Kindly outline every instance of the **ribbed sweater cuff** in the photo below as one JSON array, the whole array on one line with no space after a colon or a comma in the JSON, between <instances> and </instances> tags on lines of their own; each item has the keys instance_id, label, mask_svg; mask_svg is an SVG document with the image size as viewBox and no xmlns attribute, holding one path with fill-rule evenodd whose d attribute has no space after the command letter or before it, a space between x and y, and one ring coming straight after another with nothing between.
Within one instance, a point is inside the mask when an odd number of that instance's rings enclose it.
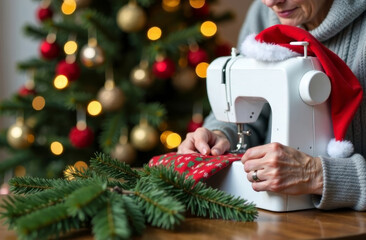
<instances>
[{"instance_id":1,"label":"ribbed sweater cuff","mask_svg":"<svg viewBox=\"0 0 366 240\"><path fill-rule=\"evenodd\" d=\"M355 157L347 159L333 159L325 157L322 157L323 175L323 195L321 196L313 195L313 201L316 208L323 209L348 208L353 208L357 210L362 210L365 206L365 200L362 200L362 193L361 189L366 186L360 186L360 175L365 173L358 172L359 164L364 164L364 160L361 156L362 162L358 161Z\"/></svg>"}]
</instances>

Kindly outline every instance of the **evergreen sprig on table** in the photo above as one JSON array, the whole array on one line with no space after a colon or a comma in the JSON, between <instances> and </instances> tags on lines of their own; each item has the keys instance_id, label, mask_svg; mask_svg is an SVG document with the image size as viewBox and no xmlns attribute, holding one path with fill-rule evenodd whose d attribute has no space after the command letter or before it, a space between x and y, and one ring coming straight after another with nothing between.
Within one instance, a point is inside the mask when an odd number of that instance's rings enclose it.
<instances>
[{"instance_id":1,"label":"evergreen sprig on table","mask_svg":"<svg viewBox=\"0 0 366 240\"><path fill-rule=\"evenodd\" d=\"M10 228L16 231L20 239L47 239L51 237L59 237L79 229L90 228L96 239L128 239L134 235L143 233L146 224L165 229L172 229L184 221L184 215L187 210L194 215L203 217L229 219L239 221L253 221L257 215L257 211L254 205L242 199L234 197L216 189L212 188L201 182L196 183L193 179L187 178L175 171L172 167L168 168L160 166L150 168L146 166L142 169L136 170L131 168L128 164L122 163L103 154L97 154L91 160L90 168L82 171L70 167L68 179L45 179L30 177L13 178L10 182L12 194L6 198L1 206L1 217L5 219ZM68 180L71 176L74 180Z\"/></svg>"}]
</instances>

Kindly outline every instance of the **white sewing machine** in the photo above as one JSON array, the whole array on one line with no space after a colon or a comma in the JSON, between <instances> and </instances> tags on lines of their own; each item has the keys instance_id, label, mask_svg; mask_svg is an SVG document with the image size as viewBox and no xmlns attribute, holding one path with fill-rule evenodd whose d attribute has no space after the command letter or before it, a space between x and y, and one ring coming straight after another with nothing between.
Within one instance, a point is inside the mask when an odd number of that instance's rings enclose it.
<instances>
[{"instance_id":1,"label":"white sewing machine","mask_svg":"<svg viewBox=\"0 0 366 240\"><path fill-rule=\"evenodd\" d=\"M283 61L275 62L267 62L259 61L236 54L234 49L231 57L221 57L213 61L207 69L207 91L212 110L217 120L239 124L239 149L245 146L242 124L256 121L265 103L269 103L272 113L271 142L278 142L313 156L326 155L327 144L333 135L329 106L327 100L331 90L329 78L322 72L322 68L316 57L306 57L307 42L296 42L292 44L304 45L304 56L291 58ZM225 170L218 173L209 180L208 184L229 193L255 203L258 208L274 211L290 211L313 208L310 195L291 196L269 192L257 192L253 190L251 184L247 179L242 163L238 160Z\"/></svg>"}]
</instances>

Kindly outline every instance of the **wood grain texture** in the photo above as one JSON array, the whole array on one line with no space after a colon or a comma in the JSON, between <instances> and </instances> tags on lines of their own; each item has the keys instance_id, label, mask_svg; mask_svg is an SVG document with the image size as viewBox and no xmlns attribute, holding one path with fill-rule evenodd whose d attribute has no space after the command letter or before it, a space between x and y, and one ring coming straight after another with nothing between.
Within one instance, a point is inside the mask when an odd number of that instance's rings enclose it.
<instances>
[{"instance_id":1,"label":"wood grain texture","mask_svg":"<svg viewBox=\"0 0 366 240\"><path fill-rule=\"evenodd\" d=\"M187 217L185 222L179 226L173 231L169 231L151 227L148 227L143 235L133 238L137 240L188 240L206 240L218 239L222 240L226 239L235 240L256 239L260 240L307 239L366 239L366 212L359 212L348 210L321 211L314 209L310 210L282 213L276 213L263 210L259 210L259 217L253 222L240 222L211 219L206 219L194 217ZM15 232L7 230L7 226L3 225L4 220L0 220L0 240L12 240L17 239ZM65 239L88 240L92 240L93 238L89 231L83 231L65 238ZM0 203L4 197L0 196Z\"/></svg>"}]
</instances>

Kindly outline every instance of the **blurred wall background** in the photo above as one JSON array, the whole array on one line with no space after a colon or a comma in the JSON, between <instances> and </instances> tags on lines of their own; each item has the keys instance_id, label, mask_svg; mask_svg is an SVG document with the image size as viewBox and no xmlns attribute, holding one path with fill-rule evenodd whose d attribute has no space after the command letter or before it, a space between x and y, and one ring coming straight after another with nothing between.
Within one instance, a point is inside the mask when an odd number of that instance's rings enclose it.
<instances>
[{"instance_id":1,"label":"blurred wall background","mask_svg":"<svg viewBox=\"0 0 366 240\"><path fill-rule=\"evenodd\" d=\"M8 96L20 86L26 80L26 75L16 71L16 62L26 59L37 54L38 50L38 42L34 41L24 36L22 28L26 22L36 22L35 14L38 2L29 0L1 0L0 3L0 100Z\"/></svg>"},{"instance_id":2,"label":"blurred wall background","mask_svg":"<svg viewBox=\"0 0 366 240\"><path fill-rule=\"evenodd\" d=\"M23 26L26 22L36 22L35 14L37 6L37 2L29 0L1 0L0 3L0 100L7 98L21 86L27 80L27 75L16 70L16 63L22 60L24 60L36 55L38 51L38 42L37 42L25 37L22 30ZM6 124L6 120L0 118L0 124Z\"/></svg>"},{"instance_id":3,"label":"blurred wall background","mask_svg":"<svg viewBox=\"0 0 366 240\"><path fill-rule=\"evenodd\" d=\"M223 24L219 26L219 30L220 36L221 36L232 44L232 46L237 46L237 38L239 34L239 32L243 23L248 9L253 0L219 0L218 4L216 4L212 7L218 12L228 10L232 12L235 16L235 19L232 21L227 23L223 23Z\"/></svg>"}]
</instances>

